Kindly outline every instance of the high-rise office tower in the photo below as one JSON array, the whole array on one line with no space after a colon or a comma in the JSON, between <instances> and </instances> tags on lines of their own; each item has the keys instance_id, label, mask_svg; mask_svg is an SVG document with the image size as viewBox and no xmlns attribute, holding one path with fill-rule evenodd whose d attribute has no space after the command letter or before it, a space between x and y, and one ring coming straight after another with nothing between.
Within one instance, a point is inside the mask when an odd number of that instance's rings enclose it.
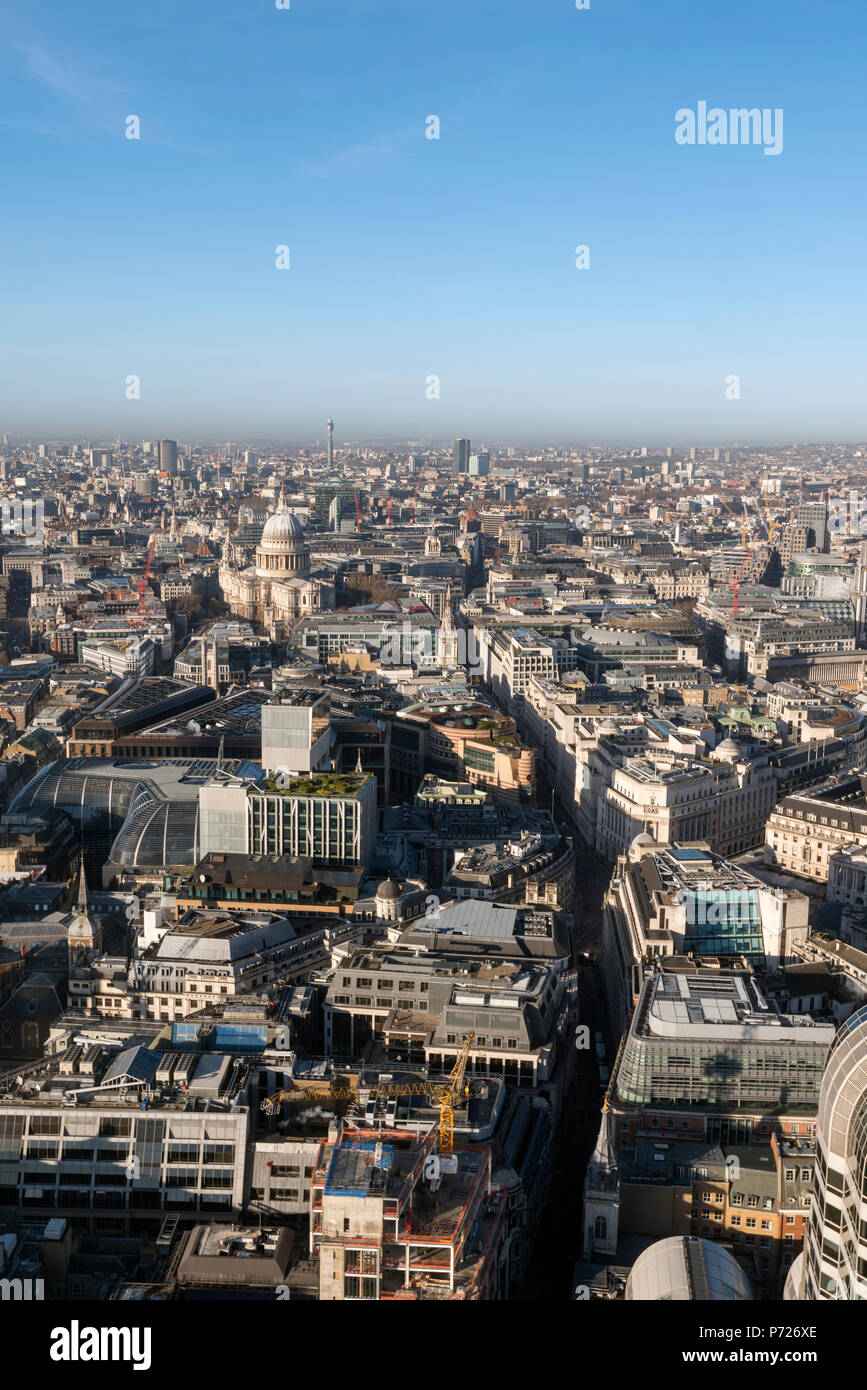
<instances>
[{"instance_id":1,"label":"high-rise office tower","mask_svg":"<svg viewBox=\"0 0 867 1390\"><path fill-rule=\"evenodd\" d=\"M469 462L468 471L470 475L484 477L488 476L490 471L490 453L486 452L479 452L481 453L470 455Z\"/></svg>"},{"instance_id":2,"label":"high-rise office tower","mask_svg":"<svg viewBox=\"0 0 867 1390\"><path fill-rule=\"evenodd\" d=\"M867 1225L860 1216L867 1187L867 1008L861 1007L844 1022L834 1038L826 1060L819 1100L814 1190L802 1254L794 1261L785 1287L784 1298L817 1301L844 1299L867 1302Z\"/></svg>"},{"instance_id":3,"label":"high-rise office tower","mask_svg":"<svg viewBox=\"0 0 867 1390\"><path fill-rule=\"evenodd\" d=\"M824 553L827 549L827 526L828 512L827 503L822 500L803 502L799 505L795 519L797 524L805 526L808 532L807 541L807 547L818 549Z\"/></svg>"},{"instance_id":4,"label":"high-rise office tower","mask_svg":"<svg viewBox=\"0 0 867 1390\"><path fill-rule=\"evenodd\" d=\"M466 474L469 470L469 463L471 443L469 439L455 439L453 446L453 464L455 473Z\"/></svg>"},{"instance_id":5,"label":"high-rise office tower","mask_svg":"<svg viewBox=\"0 0 867 1390\"><path fill-rule=\"evenodd\" d=\"M333 419L329 419L327 423L328 437L328 453L327 458L329 471L333 468L334 460L333 435L334 427Z\"/></svg>"},{"instance_id":6,"label":"high-rise office tower","mask_svg":"<svg viewBox=\"0 0 867 1390\"><path fill-rule=\"evenodd\" d=\"M159 466L160 471L173 475L177 473L178 455L178 446L176 440L161 439L158 446Z\"/></svg>"}]
</instances>

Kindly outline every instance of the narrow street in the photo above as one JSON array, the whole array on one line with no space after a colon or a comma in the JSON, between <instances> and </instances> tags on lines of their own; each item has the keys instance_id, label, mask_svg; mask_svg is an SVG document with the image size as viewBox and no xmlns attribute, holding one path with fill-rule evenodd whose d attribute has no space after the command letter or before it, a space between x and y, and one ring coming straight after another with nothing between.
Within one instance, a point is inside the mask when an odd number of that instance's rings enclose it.
<instances>
[{"instance_id":1,"label":"narrow street","mask_svg":"<svg viewBox=\"0 0 867 1390\"><path fill-rule=\"evenodd\" d=\"M592 1042L594 1032L603 1030L604 1011L598 967L595 963L601 944L601 909L611 870L587 850L577 850L572 958L579 975L579 1023L590 1029L591 1047L577 1054L572 1083L563 1106L561 1122L553 1146L551 1188L527 1271L525 1298L534 1301L570 1301L573 1264L581 1255L580 1203L586 1165L598 1135L602 1099L596 1055ZM594 957L592 964L581 958L586 951Z\"/></svg>"}]
</instances>

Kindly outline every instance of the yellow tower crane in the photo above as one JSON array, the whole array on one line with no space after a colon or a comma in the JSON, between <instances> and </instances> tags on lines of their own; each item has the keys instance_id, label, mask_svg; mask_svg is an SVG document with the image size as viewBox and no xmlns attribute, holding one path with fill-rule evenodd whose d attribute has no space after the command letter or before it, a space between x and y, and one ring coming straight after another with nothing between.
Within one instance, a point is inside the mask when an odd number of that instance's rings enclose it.
<instances>
[{"instance_id":1,"label":"yellow tower crane","mask_svg":"<svg viewBox=\"0 0 867 1390\"><path fill-rule=\"evenodd\" d=\"M444 1091L439 1095L440 1113L439 1140L440 1155L448 1157L452 1155L454 1142L454 1107L462 1092L467 1063L472 1042L475 1034L471 1031L465 1039Z\"/></svg>"},{"instance_id":2,"label":"yellow tower crane","mask_svg":"<svg viewBox=\"0 0 867 1390\"><path fill-rule=\"evenodd\" d=\"M427 1082L398 1084L383 1084L375 1088L376 1095L394 1095L425 1094L440 1106L439 1134L439 1148L441 1156L452 1156L454 1144L454 1109L463 1092L467 1064L472 1043L475 1035L471 1030L464 1040L460 1052L444 1087ZM292 1091L278 1090L273 1095L263 1098L259 1108L269 1117L279 1114L282 1103L293 1098ZM343 1098L343 1093L338 1089L332 1088L331 1092L323 1091L323 1100ZM346 1097L355 1093L346 1090Z\"/></svg>"},{"instance_id":3,"label":"yellow tower crane","mask_svg":"<svg viewBox=\"0 0 867 1390\"><path fill-rule=\"evenodd\" d=\"M270 1096L263 1099L260 1104L260 1108L267 1116L272 1117L279 1112L280 1106L283 1101L289 1101L292 1097L292 1092L284 1090L279 1090Z\"/></svg>"}]
</instances>

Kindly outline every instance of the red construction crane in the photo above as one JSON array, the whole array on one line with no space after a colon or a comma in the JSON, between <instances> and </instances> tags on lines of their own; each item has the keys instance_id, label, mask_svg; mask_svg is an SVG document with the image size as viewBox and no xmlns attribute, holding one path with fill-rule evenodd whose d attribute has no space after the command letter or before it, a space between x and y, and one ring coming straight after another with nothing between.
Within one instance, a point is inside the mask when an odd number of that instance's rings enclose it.
<instances>
[{"instance_id":1,"label":"red construction crane","mask_svg":"<svg viewBox=\"0 0 867 1390\"><path fill-rule=\"evenodd\" d=\"M361 531L362 516L357 494L357 491L353 490L353 497L356 511L357 523L357 532Z\"/></svg>"},{"instance_id":2,"label":"red construction crane","mask_svg":"<svg viewBox=\"0 0 867 1390\"><path fill-rule=\"evenodd\" d=\"M147 586L155 549L157 534L155 530L152 537L144 574L138 581L139 602L138 613L143 613L145 610L145 597L147 590Z\"/></svg>"},{"instance_id":3,"label":"red construction crane","mask_svg":"<svg viewBox=\"0 0 867 1390\"><path fill-rule=\"evenodd\" d=\"M744 559L739 573L736 577L734 571L730 571L728 588L733 592L733 605L732 614L737 615L739 608L739 595L740 585L753 550L758 542L759 537L755 536L750 546Z\"/></svg>"}]
</instances>

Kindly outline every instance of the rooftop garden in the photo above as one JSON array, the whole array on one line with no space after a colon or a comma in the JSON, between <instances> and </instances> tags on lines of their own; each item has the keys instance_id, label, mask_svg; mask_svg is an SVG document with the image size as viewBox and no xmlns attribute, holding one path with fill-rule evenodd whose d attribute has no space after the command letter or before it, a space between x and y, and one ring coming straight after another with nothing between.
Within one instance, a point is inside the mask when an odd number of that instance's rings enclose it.
<instances>
[{"instance_id":1,"label":"rooftop garden","mask_svg":"<svg viewBox=\"0 0 867 1390\"><path fill-rule=\"evenodd\" d=\"M496 737L493 741L495 746L504 750L516 752L520 752L524 751L524 746L520 739L514 734L506 734Z\"/></svg>"},{"instance_id":2,"label":"rooftop garden","mask_svg":"<svg viewBox=\"0 0 867 1390\"><path fill-rule=\"evenodd\" d=\"M291 779L282 784L273 777L268 777L264 783L267 793L297 796L355 797L369 779L370 774L334 773L322 773L309 776L302 775Z\"/></svg>"}]
</instances>

